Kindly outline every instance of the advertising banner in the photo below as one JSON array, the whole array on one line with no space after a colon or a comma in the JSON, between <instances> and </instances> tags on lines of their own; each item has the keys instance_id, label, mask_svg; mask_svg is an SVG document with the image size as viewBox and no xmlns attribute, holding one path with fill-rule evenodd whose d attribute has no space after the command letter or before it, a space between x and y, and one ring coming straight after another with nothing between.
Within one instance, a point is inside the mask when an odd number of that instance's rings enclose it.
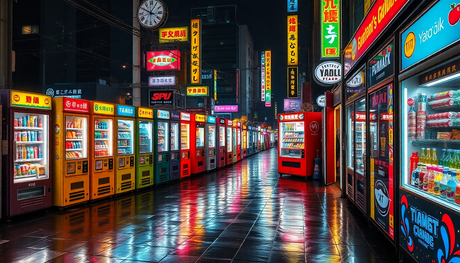
<instances>
[{"instance_id":1,"label":"advertising banner","mask_svg":"<svg viewBox=\"0 0 460 263\"><path fill-rule=\"evenodd\" d=\"M394 73L394 46L393 42L380 51L378 55L373 58L369 63L369 86L371 87L390 76Z\"/></svg>"},{"instance_id":2,"label":"advertising banner","mask_svg":"<svg viewBox=\"0 0 460 263\"><path fill-rule=\"evenodd\" d=\"M288 21L288 34L287 38L288 54L288 63L286 63L290 66L298 65L298 16L296 15L290 15L287 17Z\"/></svg>"},{"instance_id":3,"label":"advertising banner","mask_svg":"<svg viewBox=\"0 0 460 263\"><path fill-rule=\"evenodd\" d=\"M234 112L238 112L238 105L215 105L214 108L214 112L219 113Z\"/></svg>"},{"instance_id":4,"label":"advertising banner","mask_svg":"<svg viewBox=\"0 0 460 263\"><path fill-rule=\"evenodd\" d=\"M261 101L265 101L265 53L266 52L262 51L261 56Z\"/></svg>"},{"instance_id":5,"label":"advertising banner","mask_svg":"<svg viewBox=\"0 0 460 263\"><path fill-rule=\"evenodd\" d=\"M169 50L167 51L151 51L147 52L147 68L146 66L147 71L151 71L172 70L180 70L180 51L178 50Z\"/></svg>"},{"instance_id":6,"label":"advertising banner","mask_svg":"<svg viewBox=\"0 0 460 263\"><path fill-rule=\"evenodd\" d=\"M172 90L150 90L149 93L150 101L149 99L149 104L150 106L161 105L173 105L174 101L174 91Z\"/></svg>"},{"instance_id":7,"label":"advertising banner","mask_svg":"<svg viewBox=\"0 0 460 263\"><path fill-rule=\"evenodd\" d=\"M135 117L135 108L131 106L121 105L116 105L117 109L117 114L118 116Z\"/></svg>"},{"instance_id":8,"label":"advertising banner","mask_svg":"<svg viewBox=\"0 0 460 263\"><path fill-rule=\"evenodd\" d=\"M113 104L109 104L98 102L94 102L93 105L93 110L94 114L112 115L114 115L114 106Z\"/></svg>"},{"instance_id":9,"label":"advertising banner","mask_svg":"<svg viewBox=\"0 0 460 263\"><path fill-rule=\"evenodd\" d=\"M33 94L23 93L24 92L11 91L11 106L17 107L32 108L41 109L45 109L50 110L51 108L51 97L46 95Z\"/></svg>"},{"instance_id":10,"label":"advertising banner","mask_svg":"<svg viewBox=\"0 0 460 263\"><path fill-rule=\"evenodd\" d=\"M89 102L85 100L76 99L65 97L63 99L63 105L64 111L76 112L81 113L89 113Z\"/></svg>"},{"instance_id":11,"label":"advertising banner","mask_svg":"<svg viewBox=\"0 0 460 263\"><path fill-rule=\"evenodd\" d=\"M265 106L267 107L271 107L271 67L272 55L271 51L265 51L265 71L266 69L265 76Z\"/></svg>"},{"instance_id":12,"label":"advertising banner","mask_svg":"<svg viewBox=\"0 0 460 263\"><path fill-rule=\"evenodd\" d=\"M287 70L288 81L287 86L288 86L287 97L290 98L297 98L298 96L298 67L288 67Z\"/></svg>"},{"instance_id":13,"label":"advertising banner","mask_svg":"<svg viewBox=\"0 0 460 263\"><path fill-rule=\"evenodd\" d=\"M188 40L188 27L175 27L173 28L160 28L159 31L159 41L160 43L179 42L187 42Z\"/></svg>"},{"instance_id":14,"label":"advertising banner","mask_svg":"<svg viewBox=\"0 0 460 263\"><path fill-rule=\"evenodd\" d=\"M284 111L287 112L295 112L300 111L301 105L301 99L284 99Z\"/></svg>"},{"instance_id":15,"label":"advertising banner","mask_svg":"<svg viewBox=\"0 0 460 263\"><path fill-rule=\"evenodd\" d=\"M199 86L195 87L187 87L187 96L208 96L208 87L206 86Z\"/></svg>"},{"instance_id":16,"label":"advertising banner","mask_svg":"<svg viewBox=\"0 0 460 263\"><path fill-rule=\"evenodd\" d=\"M287 12L289 13L293 13L298 12L298 0L287 0Z\"/></svg>"},{"instance_id":17,"label":"advertising banner","mask_svg":"<svg viewBox=\"0 0 460 263\"><path fill-rule=\"evenodd\" d=\"M149 76L149 87L171 86L175 86L176 84L176 77L174 76Z\"/></svg>"},{"instance_id":18,"label":"advertising banner","mask_svg":"<svg viewBox=\"0 0 460 263\"><path fill-rule=\"evenodd\" d=\"M340 45L340 0L321 0L321 57L326 58L335 58L339 57Z\"/></svg>"},{"instance_id":19,"label":"advertising banner","mask_svg":"<svg viewBox=\"0 0 460 263\"><path fill-rule=\"evenodd\" d=\"M199 19L192 19L191 22L191 83L194 84L201 84L201 20Z\"/></svg>"}]
</instances>

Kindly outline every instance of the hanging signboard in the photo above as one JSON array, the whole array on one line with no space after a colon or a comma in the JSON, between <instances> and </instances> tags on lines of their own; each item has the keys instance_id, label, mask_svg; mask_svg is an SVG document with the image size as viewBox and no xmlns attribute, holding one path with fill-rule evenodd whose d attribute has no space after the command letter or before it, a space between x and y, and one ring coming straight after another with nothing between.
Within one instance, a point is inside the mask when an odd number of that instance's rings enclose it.
<instances>
[{"instance_id":1,"label":"hanging signboard","mask_svg":"<svg viewBox=\"0 0 460 263\"><path fill-rule=\"evenodd\" d=\"M214 112L224 113L227 112L238 112L238 105L216 105L214 109Z\"/></svg>"},{"instance_id":2,"label":"hanging signboard","mask_svg":"<svg viewBox=\"0 0 460 263\"><path fill-rule=\"evenodd\" d=\"M288 28L287 32L288 32L287 38L288 54L288 63L287 63L289 66L298 65L298 16L296 15L290 15L287 17L288 23Z\"/></svg>"},{"instance_id":3,"label":"hanging signboard","mask_svg":"<svg viewBox=\"0 0 460 263\"><path fill-rule=\"evenodd\" d=\"M149 76L149 87L171 86L175 86L176 84L176 77L174 76Z\"/></svg>"},{"instance_id":4,"label":"hanging signboard","mask_svg":"<svg viewBox=\"0 0 460 263\"><path fill-rule=\"evenodd\" d=\"M330 85L335 84L341 81L342 73L342 66L340 63L333 61L328 61L320 64L316 67L315 72L315 76L318 81L323 84Z\"/></svg>"},{"instance_id":5,"label":"hanging signboard","mask_svg":"<svg viewBox=\"0 0 460 263\"><path fill-rule=\"evenodd\" d=\"M298 96L298 67L288 67L287 70L288 81L287 86L288 86L287 97L290 98L297 98Z\"/></svg>"},{"instance_id":6,"label":"hanging signboard","mask_svg":"<svg viewBox=\"0 0 460 263\"><path fill-rule=\"evenodd\" d=\"M201 84L201 20L199 19L192 19L191 22L191 83L194 84Z\"/></svg>"},{"instance_id":7,"label":"hanging signboard","mask_svg":"<svg viewBox=\"0 0 460 263\"><path fill-rule=\"evenodd\" d=\"M266 52L262 51L261 56L261 101L265 101L265 53Z\"/></svg>"},{"instance_id":8,"label":"hanging signboard","mask_svg":"<svg viewBox=\"0 0 460 263\"><path fill-rule=\"evenodd\" d=\"M213 81L214 97L214 101L217 101L217 70L214 70L213 73L213 80L215 81Z\"/></svg>"},{"instance_id":9,"label":"hanging signboard","mask_svg":"<svg viewBox=\"0 0 460 263\"><path fill-rule=\"evenodd\" d=\"M179 42L187 42L188 40L188 27L176 27L174 28L160 28L159 31L159 41L160 43Z\"/></svg>"},{"instance_id":10,"label":"hanging signboard","mask_svg":"<svg viewBox=\"0 0 460 263\"><path fill-rule=\"evenodd\" d=\"M321 57L326 58L335 58L339 57L340 43L340 0L321 0Z\"/></svg>"},{"instance_id":11,"label":"hanging signboard","mask_svg":"<svg viewBox=\"0 0 460 263\"><path fill-rule=\"evenodd\" d=\"M287 12L290 13L294 13L298 12L298 0L287 0Z\"/></svg>"},{"instance_id":12,"label":"hanging signboard","mask_svg":"<svg viewBox=\"0 0 460 263\"><path fill-rule=\"evenodd\" d=\"M265 76L266 74L265 83L265 88L266 86L265 93L265 106L267 107L271 107L271 59L272 59L271 55L271 51L265 51L265 65L266 69Z\"/></svg>"},{"instance_id":13,"label":"hanging signboard","mask_svg":"<svg viewBox=\"0 0 460 263\"><path fill-rule=\"evenodd\" d=\"M172 70L180 70L180 51L178 50L169 50L167 51L151 51L147 52L147 68L146 66L147 71L151 71Z\"/></svg>"},{"instance_id":14,"label":"hanging signboard","mask_svg":"<svg viewBox=\"0 0 460 263\"><path fill-rule=\"evenodd\" d=\"M369 63L369 86L371 87L383 80L392 75L394 70L394 46L393 41L376 55Z\"/></svg>"},{"instance_id":15,"label":"hanging signboard","mask_svg":"<svg viewBox=\"0 0 460 263\"><path fill-rule=\"evenodd\" d=\"M150 106L161 105L173 105L174 101L174 91L172 90L150 90L149 93L150 101L149 99L149 104Z\"/></svg>"},{"instance_id":16,"label":"hanging signboard","mask_svg":"<svg viewBox=\"0 0 460 263\"><path fill-rule=\"evenodd\" d=\"M187 96L208 96L208 87L206 86L199 86L195 87L187 87Z\"/></svg>"},{"instance_id":17,"label":"hanging signboard","mask_svg":"<svg viewBox=\"0 0 460 263\"><path fill-rule=\"evenodd\" d=\"M296 112L300 111L301 107L301 100L299 99L284 99L284 111L287 112Z\"/></svg>"}]
</instances>

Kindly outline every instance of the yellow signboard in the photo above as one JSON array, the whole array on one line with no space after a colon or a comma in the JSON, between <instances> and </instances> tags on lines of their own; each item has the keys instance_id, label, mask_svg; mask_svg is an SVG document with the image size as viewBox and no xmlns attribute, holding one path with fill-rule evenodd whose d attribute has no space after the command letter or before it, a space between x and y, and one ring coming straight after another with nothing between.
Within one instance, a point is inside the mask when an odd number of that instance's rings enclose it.
<instances>
[{"instance_id":1,"label":"yellow signboard","mask_svg":"<svg viewBox=\"0 0 460 263\"><path fill-rule=\"evenodd\" d=\"M207 96L208 94L208 87L206 86L198 86L196 87L187 87L187 96Z\"/></svg>"},{"instance_id":2,"label":"yellow signboard","mask_svg":"<svg viewBox=\"0 0 460 263\"><path fill-rule=\"evenodd\" d=\"M160 43L179 42L187 42L188 40L188 27L175 27L173 28L160 28L159 31L159 41Z\"/></svg>"},{"instance_id":3,"label":"yellow signboard","mask_svg":"<svg viewBox=\"0 0 460 263\"><path fill-rule=\"evenodd\" d=\"M242 116L241 118L241 122L246 123L247 123L247 116Z\"/></svg>"},{"instance_id":4,"label":"yellow signboard","mask_svg":"<svg viewBox=\"0 0 460 263\"><path fill-rule=\"evenodd\" d=\"M195 121L200 122L206 122L206 116L204 115L196 114L195 117Z\"/></svg>"},{"instance_id":5,"label":"yellow signboard","mask_svg":"<svg viewBox=\"0 0 460 263\"><path fill-rule=\"evenodd\" d=\"M267 103L267 101L270 105L271 107L271 62L272 60L271 51L265 51L265 98L266 106L268 106Z\"/></svg>"},{"instance_id":6,"label":"yellow signboard","mask_svg":"<svg viewBox=\"0 0 460 263\"><path fill-rule=\"evenodd\" d=\"M199 19L192 19L191 22L191 83L194 84L201 84L201 20Z\"/></svg>"},{"instance_id":7,"label":"yellow signboard","mask_svg":"<svg viewBox=\"0 0 460 263\"><path fill-rule=\"evenodd\" d=\"M288 65L298 65L298 16L296 15L290 15L287 17L288 21L288 33L287 37L288 49Z\"/></svg>"},{"instance_id":8,"label":"yellow signboard","mask_svg":"<svg viewBox=\"0 0 460 263\"><path fill-rule=\"evenodd\" d=\"M112 115L114 115L114 106L113 104L109 104L97 102L94 102L93 106L93 110L94 114Z\"/></svg>"},{"instance_id":9,"label":"yellow signboard","mask_svg":"<svg viewBox=\"0 0 460 263\"><path fill-rule=\"evenodd\" d=\"M143 108L139 107L138 110L138 117L140 118L144 118L153 119L154 112L153 109L147 108Z\"/></svg>"},{"instance_id":10,"label":"yellow signboard","mask_svg":"<svg viewBox=\"0 0 460 263\"><path fill-rule=\"evenodd\" d=\"M34 94L19 92L15 91L11 91L11 106L18 107L32 108L41 109L45 109L50 110L51 108L51 97L46 95Z\"/></svg>"}]
</instances>

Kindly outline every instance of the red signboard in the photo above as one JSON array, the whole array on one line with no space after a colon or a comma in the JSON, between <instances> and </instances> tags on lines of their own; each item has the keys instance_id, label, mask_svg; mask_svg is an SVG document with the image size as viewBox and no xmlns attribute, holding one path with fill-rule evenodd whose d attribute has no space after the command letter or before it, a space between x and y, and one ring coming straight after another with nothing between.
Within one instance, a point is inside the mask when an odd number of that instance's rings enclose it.
<instances>
[{"instance_id":1,"label":"red signboard","mask_svg":"<svg viewBox=\"0 0 460 263\"><path fill-rule=\"evenodd\" d=\"M64 111L74 112L85 113L89 113L89 102L85 100L68 98L69 97L64 97L63 102Z\"/></svg>"},{"instance_id":2,"label":"red signboard","mask_svg":"<svg viewBox=\"0 0 460 263\"><path fill-rule=\"evenodd\" d=\"M146 67L147 71L173 70L180 70L180 51L178 50L171 50L167 51L153 51L147 52L147 65Z\"/></svg>"},{"instance_id":3,"label":"red signboard","mask_svg":"<svg viewBox=\"0 0 460 263\"><path fill-rule=\"evenodd\" d=\"M352 39L345 49L345 63L344 73L347 74L356 62L375 41L384 30L393 20L409 1L409 0L390 1L386 0L377 0L374 4L372 8L368 13Z\"/></svg>"}]
</instances>

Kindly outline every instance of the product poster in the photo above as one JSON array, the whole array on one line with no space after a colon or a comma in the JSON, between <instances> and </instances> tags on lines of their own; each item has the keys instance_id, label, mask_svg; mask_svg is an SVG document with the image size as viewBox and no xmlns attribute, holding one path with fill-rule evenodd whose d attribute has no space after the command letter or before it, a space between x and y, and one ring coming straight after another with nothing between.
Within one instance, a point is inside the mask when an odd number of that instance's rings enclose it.
<instances>
[{"instance_id":1,"label":"product poster","mask_svg":"<svg viewBox=\"0 0 460 263\"><path fill-rule=\"evenodd\" d=\"M400 218L399 222L400 232L400 244L417 262L436 263L451 263L460 262L460 216L449 211L439 206L418 197L402 189L400 191Z\"/></svg>"}]
</instances>

